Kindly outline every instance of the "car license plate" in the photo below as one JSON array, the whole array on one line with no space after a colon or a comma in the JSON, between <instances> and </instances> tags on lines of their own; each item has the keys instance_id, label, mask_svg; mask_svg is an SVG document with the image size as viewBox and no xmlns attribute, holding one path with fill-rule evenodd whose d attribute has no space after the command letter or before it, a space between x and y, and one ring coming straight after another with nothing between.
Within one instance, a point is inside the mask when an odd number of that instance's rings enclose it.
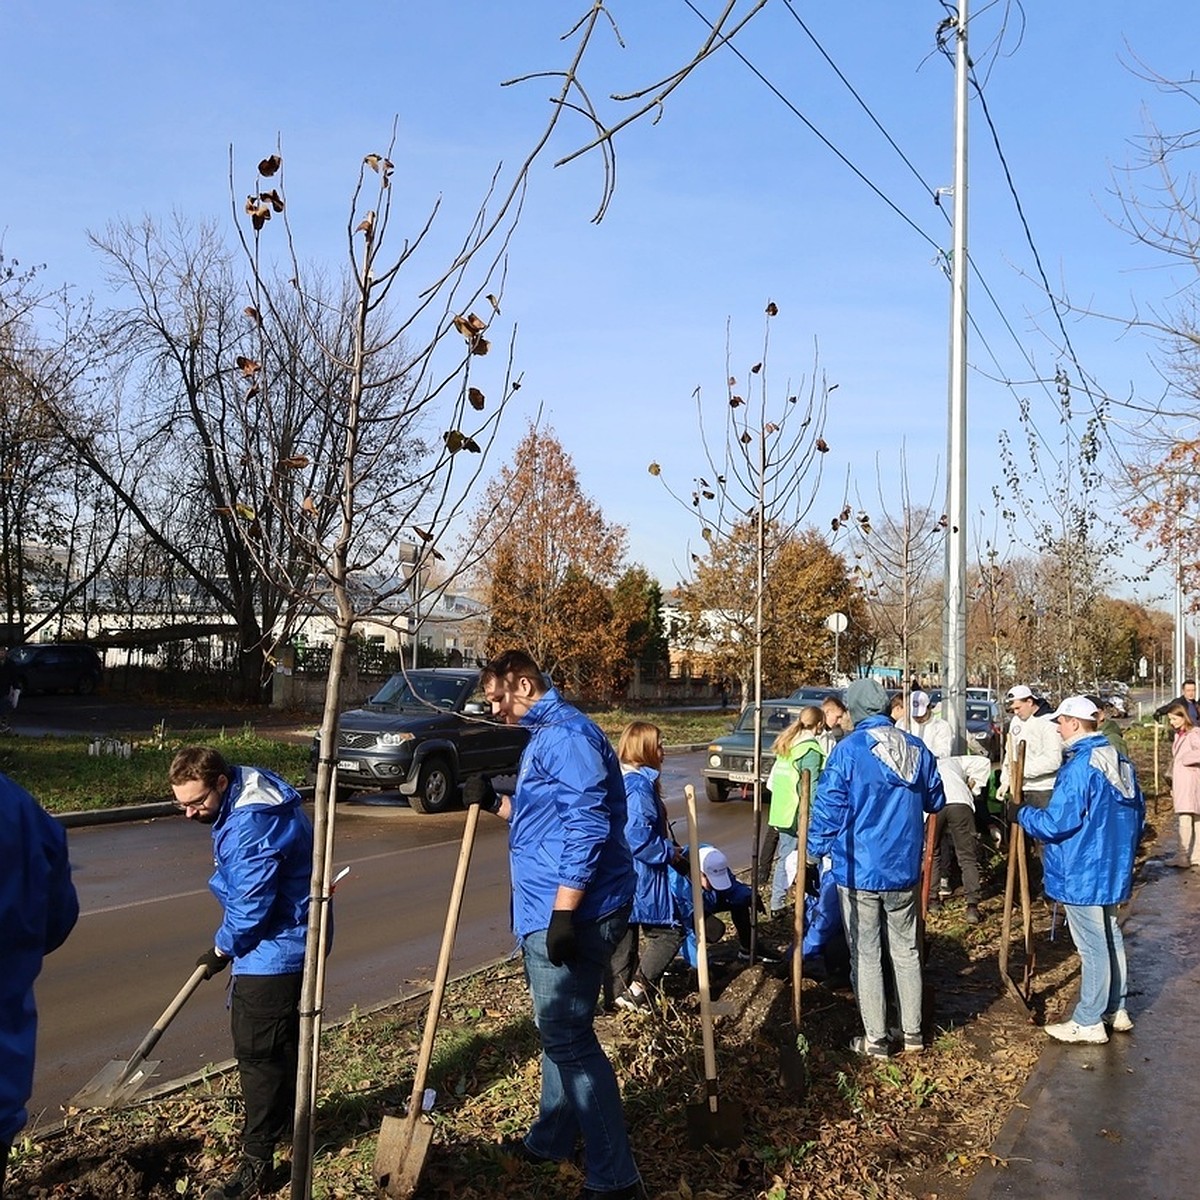
<instances>
[{"instance_id":1,"label":"car license plate","mask_svg":"<svg viewBox=\"0 0 1200 1200\"><path fill-rule=\"evenodd\" d=\"M360 765L357 761L351 760L339 760L337 764L337 769L342 772L357 773L360 771Z\"/></svg>"},{"instance_id":2,"label":"car license plate","mask_svg":"<svg viewBox=\"0 0 1200 1200\"><path fill-rule=\"evenodd\" d=\"M728 775L729 781L735 783L748 783L755 782L757 778L753 772L737 772L731 771Z\"/></svg>"}]
</instances>

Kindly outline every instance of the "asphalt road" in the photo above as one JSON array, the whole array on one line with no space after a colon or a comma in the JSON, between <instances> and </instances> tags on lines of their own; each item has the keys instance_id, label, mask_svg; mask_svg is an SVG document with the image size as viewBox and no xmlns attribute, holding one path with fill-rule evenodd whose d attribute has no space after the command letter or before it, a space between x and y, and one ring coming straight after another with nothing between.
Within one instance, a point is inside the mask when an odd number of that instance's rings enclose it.
<instances>
[{"instance_id":1,"label":"asphalt road","mask_svg":"<svg viewBox=\"0 0 1200 1200\"><path fill-rule=\"evenodd\" d=\"M212 864L209 829L178 817L71 830L70 851L83 914L68 943L48 958L37 985L39 1044L30 1122L52 1124L61 1118L60 1106L110 1060L126 1060L192 970L219 923L219 908L206 887ZM338 806L336 867L352 867L336 891L334 949L328 965L325 1022L405 997L428 986L434 971L464 818L462 813L422 817L400 803L373 805L351 803ZM481 820L465 896L452 972L462 974L511 952L506 825L485 814ZM162 1038L153 1055L163 1061L155 1083L180 1077L231 1056L225 997L227 975L202 985ZM683 785L690 780L697 786L701 837L723 847L735 869L749 870L753 816L748 802L709 805L703 798L700 752L669 756L663 783L678 839L687 837Z\"/></svg>"}]
</instances>

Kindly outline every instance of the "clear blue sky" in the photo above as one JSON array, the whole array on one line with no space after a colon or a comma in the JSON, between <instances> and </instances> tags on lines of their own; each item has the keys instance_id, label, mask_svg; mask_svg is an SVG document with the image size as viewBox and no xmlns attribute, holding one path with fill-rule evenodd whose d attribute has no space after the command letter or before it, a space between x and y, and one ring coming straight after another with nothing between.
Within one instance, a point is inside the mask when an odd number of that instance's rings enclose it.
<instances>
[{"instance_id":1,"label":"clear blue sky","mask_svg":"<svg viewBox=\"0 0 1200 1200\"><path fill-rule=\"evenodd\" d=\"M728 319L736 375L760 356L765 302L776 302L771 368L779 390L812 370L815 340L822 370L839 385L827 426L826 489L814 514L822 525L837 510L847 469L873 508L876 456L890 488L904 442L914 497L923 500L945 457L948 291L932 246L866 186L733 53L721 52L669 98L657 125L643 121L618 139L618 190L606 220L590 224L601 180L596 156L554 171L549 162L586 139L583 122L567 120L534 181L510 263L504 314L519 323L518 364L526 380L504 440L509 449L539 402L608 518L629 526L630 554L671 586L701 543L690 515L675 509L645 467L653 459L684 489L700 465L692 393L700 385L721 419ZM45 281L69 283L105 302L104 282L85 234L117 218L180 213L231 222L227 155L232 144L241 177L282 138L290 205L306 256L337 262L351 187L363 153L385 148L394 116L399 122L396 183L412 220L443 196L434 247L454 243L496 166L520 159L548 113L549 79L502 89L503 79L565 65L561 36L588 6L584 0L319 3L303 0L274 5L6 0L0 8L5 67L0 90L0 234L7 257L46 265ZM1189 74L1200 39L1200 10L1163 0L1059 0L1025 7L978 3L970 47L1046 272L1077 301L1116 313L1169 295L1173 281L1116 226L1111 172L1129 162L1148 113L1173 128L1187 117L1130 68L1138 59L1164 76ZM953 74L933 41L944 8L933 0L794 3L795 10L929 185L951 184ZM772 0L737 43L749 61L936 244L949 247L950 228L912 172L876 129L781 0ZM1052 376L1057 354L1039 330L1053 321L977 102L972 104L970 252L1041 375ZM625 48L604 31L582 78L610 116L620 109L606 96L656 81L698 46L705 27L683 0L611 0ZM971 373L970 494L990 537L997 430L1016 427L1017 395L1029 395L1040 427L1053 436L1057 419L1042 388L1000 386ZM1104 322L1072 322L1076 351L1112 394L1159 390L1148 341ZM972 284L972 310L1005 375L1026 381L1032 370L979 286ZM988 350L974 337L970 362L996 375ZM695 0L701 12L716 14L717 0Z\"/></svg>"}]
</instances>

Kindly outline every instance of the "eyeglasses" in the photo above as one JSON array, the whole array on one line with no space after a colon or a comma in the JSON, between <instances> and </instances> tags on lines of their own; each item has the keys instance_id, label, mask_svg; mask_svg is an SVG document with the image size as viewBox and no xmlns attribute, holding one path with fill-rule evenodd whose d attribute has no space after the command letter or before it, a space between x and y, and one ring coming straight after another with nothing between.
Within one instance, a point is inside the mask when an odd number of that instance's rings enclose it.
<instances>
[{"instance_id":1,"label":"eyeglasses","mask_svg":"<svg viewBox=\"0 0 1200 1200\"><path fill-rule=\"evenodd\" d=\"M190 811L196 811L206 808L212 796L217 794L217 788L208 788L196 798L187 800L175 800L174 805L176 810L185 814Z\"/></svg>"}]
</instances>

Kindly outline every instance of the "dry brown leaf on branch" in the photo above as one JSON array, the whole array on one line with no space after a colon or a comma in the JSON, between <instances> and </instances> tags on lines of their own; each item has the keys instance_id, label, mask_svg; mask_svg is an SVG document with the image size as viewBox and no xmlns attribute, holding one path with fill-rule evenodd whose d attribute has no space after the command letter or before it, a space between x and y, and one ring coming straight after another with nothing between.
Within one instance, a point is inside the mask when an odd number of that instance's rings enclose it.
<instances>
[{"instance_id":1,"label":"dry brown leaf on branch","mask_svg":"<svg viewBox=\"0 0 1200 1200\"><path fill-rule=\"evenodd\" d=\"M457 315L453 317L454 328L463 336L469 340L485 329L486 325L475 313L471 312L465 316Z\"/></svg>"},{"instance_id":2,"label":"dry brown leaf on branch","mask_svg":"<svg viewBox=\"0 0 1200 1200\"><path fill-rule=\"evenodd\" d=\"M481 448L471 437L458 430L448 430L443 435L444 441L450 453L454 454L461 450L466 450L471 453L481 453Z\"/></svg>"},{"instance_id":3,"label":"dry brown leaf on branch","mask_svg":"<svg viewBox=\"0 0 1200 1200\"><path fill-rule=\"evenodd\" d=\"M730 396L729 404L731 408L736 408L742 405L744 402L743 398L736 394Z\"/></svg>"},{"instance_id":4,"label":"dry brown leaf on branch","mask_svg":"<svg viewBox=\"0 0 1200 1200\"><path fill-rule=\"evenodd\" d=\"M434 537L433 533L423 528L414 526L412 529L422 541L427 542L433 541Z\"/></svg>"},{"instance_id":5,"label":"dry brown leaf on branch","mask_svg":"<svg viewBox=\"0 0 1200 1200\"><path fill-rule=\"evenodd\" d=\"M251 378L261 369L261 365L256 361L245 356L238 355L235 360L237 366L245 377Z\"/></svg>"},{"instance_id":6,"label":"dry brown leaf on branch","mask_svg":"<svg viewBox=\"0 0 1200 1200\"><path fill-rule=\"evenodd\" d=\"M274 154L258 162L258 172L260 176L267 177L273 176L281 166L281 159L279 155Z\"/></svg>"},{"instance_id":7,"label":"dry brown leaf on branch","mask_svg":"<svg viewBox=\"0 0 1200 1200\"><path fill-rule=\"evenodd\" d=\"M472 407L478 411L482 411L485 406L485 394L479 389L473 386L468 388L467 398Z\"/></svg>"},{"instance_id":8,"label":"dry brown leaf on branch","mask_svg":"<svg viewBox=\"0 0 1200 1200\"><path fill-rule=\"evenodd\" d=\"M368 240L373 238L375 219L375 212L371 209L356 228L355 232L363 232Z\"/></svg>"},{"instance_id":9,"label":"dry brown leaf on branch","mask_svg":"<svg viewBox=\"0 0 1200 1200\"><path fill-rule=\"evenodd\" d=\"M278 466L287 469L301 469L309 465L310 460L306 455L300 454L285 457L279 461Z\"/></svg>"},{"instance_id":10,"label":"dry brown leaf on branch","mask_svg":"<svg viewBox=\"0 0 1200 1200\"><path fill-rule=\"evenodd\" d=\"M382 171L385 175L394 169L394 164L387 158L378 154L372 153L364 156L364 162L369 168L378 173Z\"/></svg>"},{"instance_id":11,"label":"dry brown leaf on branch","mask_svg":"<svg viewBox=\"0 0 1200 1200\"><path fill-rule=\"evenodd\" d=\"M753 365L751 369L751 374L757 374L761 372L763 364L760 362Z\"/></svg>"},{"instance_id":12,"label":"dry brown leaf on branch","mask_svg":"<svg viewBox=\"0 0 1200 1200\"><path fill-rule=\"evenodd\" d=\"M748 444L753 440L749 432L743 432L740 437L740 442L744 445Z\"/></svg>"},{"instance_id":13,"label":"dry brown leaf on branch","mask_svg":"<svg viewBox=\"0 0 1200 1200\"><path fill-rule=\"evenodd\" d=\"M262 229L264 224L271 218L271 208L260 201L256 195L247 196L245 207L246 213L251 216L253 228L257 231Z\"/></svg>"},{"instance_id":14,"label":"dry brown leaf on branch","mask_svg":"<svg viewBox=\"0 0 1200 1200\"><path fill-rule=\"evenodd\" d=\"M778 314L778 307L773 301L767 303L766 310L766 315L773 317Z\"/></svg>"},{"instance_id":15,"label":"dry brown leaf on branch","mask_svg":"<svg viewBox=\"0 0 1200 1200\"><path fill-rule=\"evenodd\" d=\"M661 472L661 466L656 462L652 462L647 469L652 476L660 476Z\"/></svg>"},{"instance_id":16,"label":"dry brown leaf on branch","mask_svg":"<svg viewBox=\"0 0 1200 1200\"><path fill-rule=\"evenodd\" d=\"M258 310L253 306L247 306L244 310L244 315L260 328L262 325L262 319Z\"/></svg>"},{"instance_id":17,"label":"dry brown leaf on branch","mask_svg":"<svg viewBox=\"0 0 1200 1200\"><path fill-rule=\"evenodd\" d=\"M309 518L315 520L318 514L317 506L313 497L310 495L304 498L300 506L303 513Z\"/></svg>"},{"instance_id":18,"label":"dry brown leaf on branch","mask_svg":"<svg viewBox=\"0 0 1200 1200\"><path fill-rule=\"evenodd\" d=\"M815 442L815 448L822 453L826 453L829 451L829 447L823 438L817 438Z\"/></svg>"},{"instance_id":19,"label":"dry brown leaf on branch","mask_svg":"<svg viewBox=\"0 0 1200 1200\"><path fill-rule=\"evenodd\" d=\"M284 209L284 201L276 189L272 189L270 192L260 193L259 200L270 205L274 212L281 213Z\"/></svg>"}]
</instances>

